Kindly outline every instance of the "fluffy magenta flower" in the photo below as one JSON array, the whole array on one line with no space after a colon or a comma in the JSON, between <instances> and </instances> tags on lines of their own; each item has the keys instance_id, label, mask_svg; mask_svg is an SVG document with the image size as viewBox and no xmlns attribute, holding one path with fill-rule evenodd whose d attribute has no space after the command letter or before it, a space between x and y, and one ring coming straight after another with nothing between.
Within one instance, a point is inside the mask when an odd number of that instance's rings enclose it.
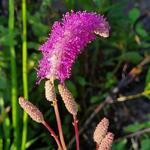
<instances>
[{"instance_id":1,"label":"fluffy magenta flower","mask_svg":"<svg viewBox=\"0 0 150 150\"><path fill-rule=\"evenodd\" d=\"M72 66L76 58L81 51L85 46L96 38L96 34L97 34L103 37L108 37L109 35L109 30L110 28L108 23L104 17L95 13L87 12L79 12L81 11L74 13L76 12L67 13L65 14L60 22L55 22L52 28L52 31L47 40L39 49L42 52L43 56L39 63L39 69L37 73L38 78L41 80L45 78L49 78L48 79L52 78L59 79L63 83L65 79L70 77L71 69Z\"/></svg>"}]
</instances>

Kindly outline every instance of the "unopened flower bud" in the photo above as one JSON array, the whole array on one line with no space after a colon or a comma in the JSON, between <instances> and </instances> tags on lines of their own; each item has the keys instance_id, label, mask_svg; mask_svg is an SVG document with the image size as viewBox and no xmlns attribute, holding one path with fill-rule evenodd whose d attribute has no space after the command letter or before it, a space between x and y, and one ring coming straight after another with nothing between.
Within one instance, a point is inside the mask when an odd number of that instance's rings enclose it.
<instances>
[{"instance_id":1,"label":"unopened flower bud","mask_svg":"<svg viewBox=\"0 0 150 150\"><path fill-rule=\"evenodd\" d=\"M59 92L61 96L63 101L64 101L65 107L67 108L68 112L69 112L73 115L77 115L77 111L78 111L77 105L74 99L72 93L66 88L67 87L61 84L58 85Z\"/></svg>"},{"instance_id":2,"label":"unopened flower bud","mask_svg":"<svg viewBox=\"0 0 150 150\"><path fill-rule=\"evenodd\" d=\"M47 80L45 83L45 96L48 101L52 101L56 99L56 97L54 85L50 80Z\"/></svg>"},{"instance_id":3,"label":"unopened flower bud","mask_svg":"<svg viewBox=\"0 0 150 150\"><path fill-rule=\"evenodd\" d=\"M39 123L43 123L44 121L43 115L37 107L35 106L30 102L26 100L22 97L19 97L19 103L20 105L29 116L35 121Z\"/></svg>"},{"instance_id":4,"label":"unopened flower bud","mask_svg":"<svg viewBox=\"0 0 150 150\"><path fill-rule=\"evenodd\" d=\"M98 144L100 144L103 138L106 136L109 124L109 120L107 118L103 118L97 126L94 132L93 137L94 141Z\"/></svg>"},{"instance_id":5,"label":"unopened flower bud","mask_svg":"<svg viewBox=\"0 0 150 150\"><path fill-rule=\"evenodd\" d=\"M108 132L104 139L102 141L100 145L99 146L98 150L111 150L112 142L113 144L114 134L110 132Z\"/></svg>"}]
</instances>

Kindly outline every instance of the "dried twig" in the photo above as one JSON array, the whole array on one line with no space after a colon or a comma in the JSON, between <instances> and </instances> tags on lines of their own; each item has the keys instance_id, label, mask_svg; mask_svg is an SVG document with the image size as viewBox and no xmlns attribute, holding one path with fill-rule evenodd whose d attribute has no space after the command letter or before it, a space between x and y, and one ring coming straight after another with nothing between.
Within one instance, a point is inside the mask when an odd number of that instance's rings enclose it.
<instances>
[{"instance_id":1,"label":"dried twig","mask_svg":"<svg viewBox=\"0 0 150 150\"><path fill-rule=\"evenodd\" d=\"M131 138L136 136L140 136L145 133L149 133L150 132L150 128L145 128L147 129L140 130L130 134L126 135L122 137L120 137L114 141L116 142L126 138Z\"/></svg>"}]
</instances>

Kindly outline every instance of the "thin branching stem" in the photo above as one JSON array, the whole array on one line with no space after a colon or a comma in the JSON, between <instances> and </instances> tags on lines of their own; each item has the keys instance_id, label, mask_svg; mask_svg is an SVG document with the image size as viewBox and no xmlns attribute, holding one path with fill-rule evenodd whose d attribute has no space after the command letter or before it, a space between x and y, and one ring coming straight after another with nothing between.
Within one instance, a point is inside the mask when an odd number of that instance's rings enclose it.
<instances>
[{"instance_id":1,"label":"thin branching stem","mask_svg":"<svg viewBox=\"0 0 150 150\"><path fill-rule=\"evenodd\" d=\"M48 123L44 121L42 124L43 124L50 133L52 137L54 137L55 140L58 146L59 150L63 150L60 142L58 138L58 137L53 130L49 125Z\"/></svg>"}]
</instances>

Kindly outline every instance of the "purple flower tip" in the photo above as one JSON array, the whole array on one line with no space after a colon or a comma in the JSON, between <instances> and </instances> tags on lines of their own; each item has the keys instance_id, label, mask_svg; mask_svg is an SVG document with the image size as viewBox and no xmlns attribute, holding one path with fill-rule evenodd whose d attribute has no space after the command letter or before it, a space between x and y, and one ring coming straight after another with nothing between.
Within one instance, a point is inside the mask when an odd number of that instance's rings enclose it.
<instances>
[{"instance_id":1,"label":"purple flower tip","mask_svg":"<svg viewBox=\"0 0 150 150\"><path fill-rule=\"evenodd\" d=\"M96 38L96 34L101 36L104 37L108 37L109 35L109 30L110 28L108 23L104 17L95 13L88 12L82 11L84 12L73 12L73 11L70 13L68 12L65 14L60 22L56 21L52 27L52 31L47 40L44 44L40 46L39 50L42 52L43 56L41 60L39 62L39 68L37 74L38 78L41 80L45 78L51 79L49 78L59 79L62 83L66 79L70 77L71 72L71 68L76 58L81 51L85 46Z\"/></svg>"}]
</instances>

